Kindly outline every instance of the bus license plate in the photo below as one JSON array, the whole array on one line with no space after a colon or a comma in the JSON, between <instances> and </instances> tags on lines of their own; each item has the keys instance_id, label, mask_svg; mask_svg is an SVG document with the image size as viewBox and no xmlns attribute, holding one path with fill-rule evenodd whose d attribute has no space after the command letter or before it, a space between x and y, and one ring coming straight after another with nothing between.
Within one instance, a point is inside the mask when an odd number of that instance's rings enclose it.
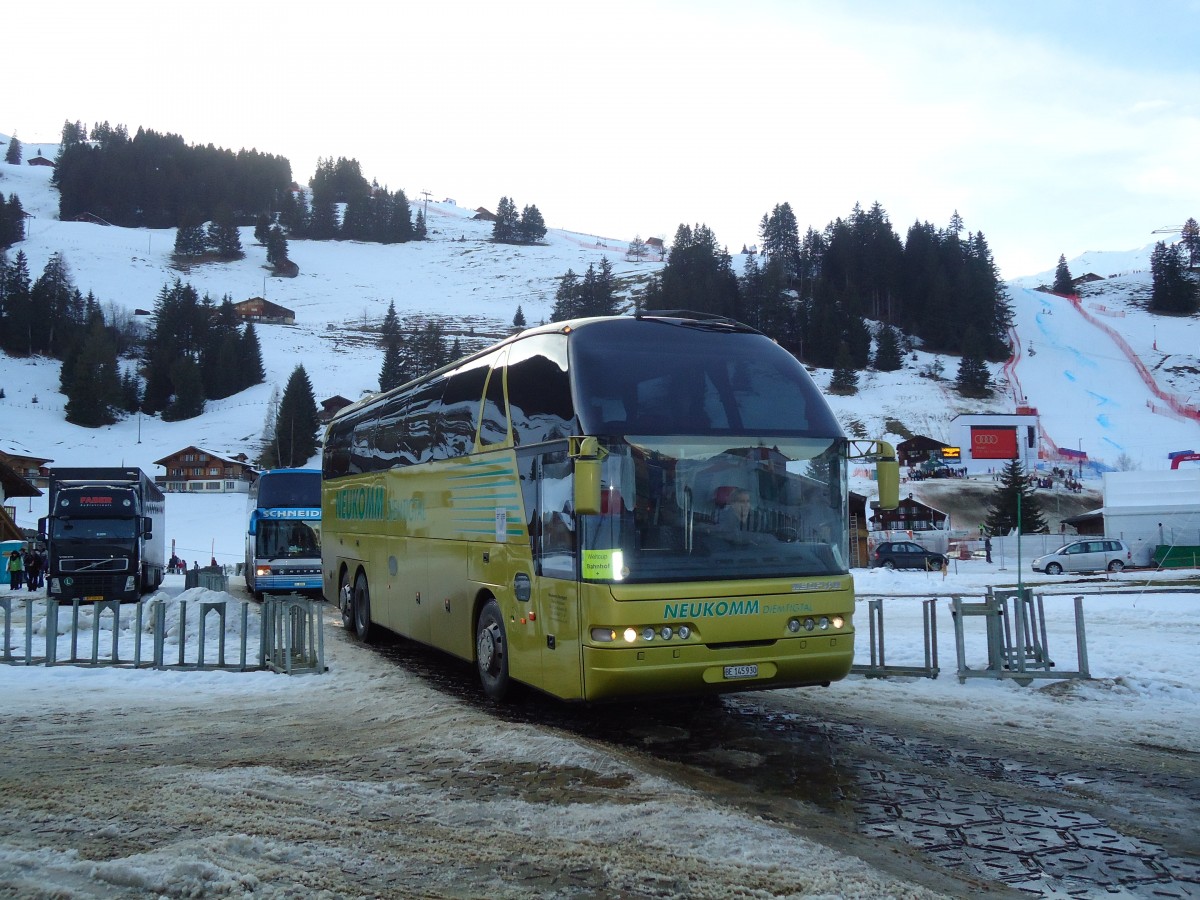
<instances>
[{"instance_id":1,"label":"bus license plate","mask_svg":"<svg viewBox=\"0 0 1200 900\"><path fill-rule=\"evenodd\" d=\"M736 665L724 667L724 677L727 679L752 678L758 676L758 664L752 664L750 665Z\"/></svg>"},{"instance_id":2,"label":"bus license plate","mask_svg":"<svg viewBox=\"0 0 1200 900\"><path fill-rule=\"evenodd\" d=\"M85 602L99 602L105 599L103 595L90 595L82 597Z\"/></svg>"}]
</instances>

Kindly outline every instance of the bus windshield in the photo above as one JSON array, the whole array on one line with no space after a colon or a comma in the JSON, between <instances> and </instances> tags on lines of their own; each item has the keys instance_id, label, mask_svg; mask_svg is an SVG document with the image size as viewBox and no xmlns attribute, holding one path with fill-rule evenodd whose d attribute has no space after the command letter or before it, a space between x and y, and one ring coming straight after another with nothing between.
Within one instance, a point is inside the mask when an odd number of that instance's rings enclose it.
<instances>
[{"instance_id":1,"label":"bus windshield","mask_svg":"<svg viewBox=\"0 0 1200 900\"><path fill-rule=\"evenodd\" d=\"M649 436L628 436L622 443L610 442L603 466L602 514L578 517L580 569L583 579L635 582L842 575L848 571L846 440L839 438L742 438L735 443L717 438L668 439Z\"/></svg>"},{"instance_id":2,"label":"bus windshield","mask_svg":"<svg viewBox=\"0 0 1200 900\"><path fill-rule=\"evenodd\" d=\"M320 556L320 521L279 520L262 518L258 520L255 537L255 557L264 560L315 558Z\"/></svg>"}]
</instances>

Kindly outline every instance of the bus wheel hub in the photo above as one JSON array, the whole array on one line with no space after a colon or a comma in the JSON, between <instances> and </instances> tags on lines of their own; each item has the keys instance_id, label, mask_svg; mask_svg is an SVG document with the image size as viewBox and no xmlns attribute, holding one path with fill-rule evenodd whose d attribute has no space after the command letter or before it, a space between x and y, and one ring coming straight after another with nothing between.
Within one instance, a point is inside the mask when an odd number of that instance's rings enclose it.
<instances>
[{"instance_id":1,"label":"bus wheel hub","mask_svg":"<svg viewBox=\"0 0 1200 900\"><path fill-rule=\"evenodd\" d=\"M477 645L477 649L480 665L485 671L492 672L498 671L500 659L503 653L502 640L498 626L493 623L481 631Z\"/></svg>"}]
</instances>

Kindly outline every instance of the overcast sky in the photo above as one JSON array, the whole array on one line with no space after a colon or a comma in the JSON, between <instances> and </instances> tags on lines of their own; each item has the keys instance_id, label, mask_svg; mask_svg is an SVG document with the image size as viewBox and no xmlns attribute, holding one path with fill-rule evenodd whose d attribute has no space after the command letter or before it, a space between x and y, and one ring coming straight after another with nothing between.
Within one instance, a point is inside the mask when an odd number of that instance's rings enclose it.
<instances>
[{"instance_id":1,"label":"overcast sky","mask_svg":"<svg viewBox=\"0 0 1200 900\"><path fill-rule=\"evenodd\" d=\"M758 220L777 203L791 203L803 231L879 201L902 237L916 219L944 226L956 209L969 229L983 231L1006 279L1052 268L1060 254L1132 249L1162 238L1152 232L1200 215L1200 1L925 2L866 0L844 5L803 0L546 2L335 3L210 1L201 6L122 0L102 4L64 0L51 7L21 2L2 12L7 80L0 127L27 143L57 142L63 121L104 122L179 134L189 142L286 155L299 182L307 182L319 157L358 158L364 174L395 190L494 209L501 195L539 207L549 225L621 239L673 235L679 223L706 223L732 252L757 241Z\"/></svg>"}]
</instances>

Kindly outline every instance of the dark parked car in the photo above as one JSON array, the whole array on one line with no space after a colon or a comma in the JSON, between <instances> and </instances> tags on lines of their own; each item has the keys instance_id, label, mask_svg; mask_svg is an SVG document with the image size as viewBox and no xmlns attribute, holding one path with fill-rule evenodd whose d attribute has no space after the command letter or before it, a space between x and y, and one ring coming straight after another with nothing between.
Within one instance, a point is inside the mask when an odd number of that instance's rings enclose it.
<instances>
[{"instance_id":1,"label":"dark parked car","mask_svg":"<svg viewBox=\"0 0 1200 900\"><path fill-rule=\"evenodd\" d=\"M876 548L872 557L872 566L892 569L899 568L911 568L931 570L940 570L949 563L945 555L929 550L914 542L908 541L881 542Z\"/></svg>"}]
</instances>

